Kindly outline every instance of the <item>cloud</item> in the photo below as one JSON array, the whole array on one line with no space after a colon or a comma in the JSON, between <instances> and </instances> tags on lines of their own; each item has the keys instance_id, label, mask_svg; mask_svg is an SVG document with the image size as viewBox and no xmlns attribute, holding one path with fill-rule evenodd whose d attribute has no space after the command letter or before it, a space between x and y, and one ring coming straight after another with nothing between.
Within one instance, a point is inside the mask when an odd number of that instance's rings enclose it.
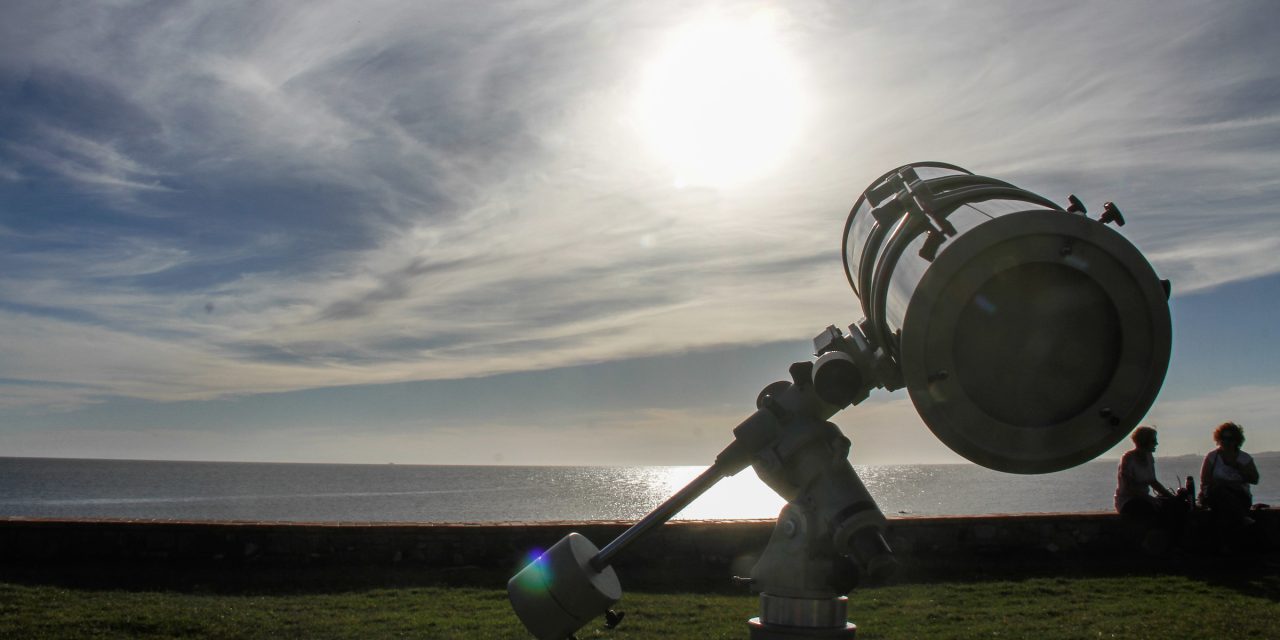
<instances>
[{"instance_id":1,"label":"cloud","mask_svg":"<svg viewBox=\"0 0 1280 640\"><path fill-rule=\"evenodd\" d=\"M1280 191L1272 142L1280 137L1280 99L1267 91L1274 38L1249 38L1273 5L1125 7L1092 8L1018 5L972 7L793 4L779 14L779 38L801 63L796 74L814 106L777 171L731 189L679 188L630 118L647 57L686 19L751 13L755 4L717 3L715 8L644 3L470 8L391 1L370 3L318 2L295 6L104 3L76 10L25 2L8 9L1 46L0 189L8 203L0 211L0 376L74 386L0 387L0 402L25 406L87 402L111 396L172 400L403 380L465 377L806 336L828 323L846 324L860 315L836 263L843 214L867 180L900 162L930 158L953 161L1057 198L1079 192L1096 210L1102 199L1118 201L1134 224L1125 229L1181 294L1275 271L1276 223L1267 210Z\"/></svg>"},{"instance_id":2,"label":"cloud","mask_svg":"<svg viewBox=\"0 0 1280 640\"><path fill-rule=\"evenodd\" d=\"M1280 436L1274 428L1274 399L1280 388L1274 385L1240 385L1221 390L1175 398L1161 398L1145 419L1150 423L1157 426L1160 432L1161 452L1164 456L1188 453L1204 453L1216 446L1212 440L1212 429L1224 421L1234 421L1244 426L1248 438L1247 449L1251 451L1280 451Z\"/></svg>"},{"instance_id":3,"label":"cloud","mask_svg":"<svg viewBox=\"0 0 1280 640\"><path fill-rule=\"evenodd\" d=\"M160 172L144 166L122 153L111 144L90 139L63 130L51 130L41 133L39 147L10 143L8 151L15 157L68 180L89 191L101 191L107 195L145 191L164 191L169 189L159 182Z\"/></svg>"},{"instance_id":4,"label":"cloud","mask_svg":"<svg viewBox=\"0 0 1280 640\"><path fill-rule=\"evenodd\" d=\"M1186 234L1197 239L1195 243L1181 242L1173 246L1147 253L1150 261L1163 267L1161 275L1172 280L1177 294L1181 295L1206 290L1222 284L1265 276L1276 272L1274 256L1280 251L1280 221L1266 220L1252 227L1239 227L1197 229Z\"/></svg>"}]
</instances>

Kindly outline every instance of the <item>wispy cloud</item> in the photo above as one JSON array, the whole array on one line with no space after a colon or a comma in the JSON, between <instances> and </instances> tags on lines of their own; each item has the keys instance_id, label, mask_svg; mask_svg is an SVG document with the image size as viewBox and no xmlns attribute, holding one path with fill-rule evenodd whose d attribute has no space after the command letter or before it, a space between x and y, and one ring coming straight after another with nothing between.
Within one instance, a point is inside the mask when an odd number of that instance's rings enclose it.
<instances>
[{"instance_id":1,"label":"wispy cloud","mask_svg":"<svg viewBox=\"0 0 1280 640\"><path fill-rule=\"evenodd\" d=\"M953 161L1051 195L1120 202L1134 224L1125 228L1181 293L1276 272L1277 221L1266 213L1280 192L1274 143L1280 138L1280 101L1262 88L1274 79L1275 39L1251 37L1275 5L980 6L788 5L777 24L813 108L776 172L728 189L677 187L630 117L645 64L670 30L713 9L646 3L471 7L450 4L317 2L297 6L100 3L74 10L33 2L8 8L0 46L0 185L6 202L0 210L0 376L85 386L0 388L0 403L33 406L122 396L166 400L413 379L464 377L706 347L805 337L827 323L849 323L857 314L836 258L844 212L867 180L899 162L929 158ZM715 3L721 13L752 12L757 4Z\"/></svg>"},{"instance_id":2,"label":"wispy cloud","mask_svg":"<svg viewBox=\"0 0 1280 640\"><path fill-rule=\"evenodd\" d=\"M134 160L107 142L93 140L64 130L51 129L37 133L40 147L24 144L10 144L8 151L13 157L73 182L76 187L90 191L101 191L107 194L170 190L159 181L161 173Z\"/></svg>"}]
</instances>

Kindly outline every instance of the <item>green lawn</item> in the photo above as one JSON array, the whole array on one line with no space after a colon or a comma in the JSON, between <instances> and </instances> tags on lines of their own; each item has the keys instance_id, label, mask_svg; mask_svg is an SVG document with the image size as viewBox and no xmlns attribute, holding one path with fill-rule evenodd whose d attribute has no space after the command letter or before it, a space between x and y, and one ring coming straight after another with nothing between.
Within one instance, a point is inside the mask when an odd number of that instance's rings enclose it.
<instances>
[{"instance_id":1,"label":"green lawn","mask_svg":"<svg viewBox=\"0 0 1280 640\"><path fill-rule=\"evenodd\" d=\"M388 588L358 583L337 588L224 587L106 586L58 579L61 584L42 584L28 576L0 578L0 638L526 638L500 587L404 585ZM858 590L851 597L851 619L859 625L859 638L1159 638L1205 637L1280 638L1280 576L1255 566L1243 577L1162 575L1042 578L898 585ZM748 594L695 594L627 592L618 608L628 613L620 628L607 632L598 622L579 633L580 638L747 638L746 619L755 613L756 599Z\"/></svg>"}]
</instances>

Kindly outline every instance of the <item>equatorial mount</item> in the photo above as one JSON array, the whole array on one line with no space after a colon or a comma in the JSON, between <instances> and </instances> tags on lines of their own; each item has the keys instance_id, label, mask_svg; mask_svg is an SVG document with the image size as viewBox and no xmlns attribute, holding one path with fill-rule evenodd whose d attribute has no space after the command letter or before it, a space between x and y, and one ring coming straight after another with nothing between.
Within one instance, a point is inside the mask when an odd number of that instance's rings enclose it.
<instances>
[{"instance_id":1,"label":"equatorial mount","mask_svg":"<svg viewBox=\"0 0 1280 640\"><path fill-rule=\"evenodd\" d=\"M905 165L880 177L859 197L846 223L842 253L848 278L866 318L843 331L830 326L814 339L814 358L790 366L790 379L768 385L757 397L756 410L733 429L734 439L707 470L599 551L584 537L571 533L511 578L507 586L512 606L523 623L539 640L563 640L611 607L622 595L611 561L637 539L668 520L721 479L751 466L763 482L788 501L748 582L760 595L761 615L748 621L751 639L853 638L857 628L847 620L847 594L861 578L880 579L892 573L897 563L884 534L888 522L849 462L851 443L829 419L840 410L864 401L873 389L907 389L923 421L947 446L978 464L1006 472L1047 473L1089 461L1121 440L1143 417L1159 391L1168 364L1171 340L1167 281L1161 281L1138 250L1106 224L1125 224L1118 208L1107 202L1101 220L1091 220L1079 199L1071 195L1067 209L1029 191L943 163L929 162ZM610 627L620 619L610 611Z\"/></svg>"}]
</instances>

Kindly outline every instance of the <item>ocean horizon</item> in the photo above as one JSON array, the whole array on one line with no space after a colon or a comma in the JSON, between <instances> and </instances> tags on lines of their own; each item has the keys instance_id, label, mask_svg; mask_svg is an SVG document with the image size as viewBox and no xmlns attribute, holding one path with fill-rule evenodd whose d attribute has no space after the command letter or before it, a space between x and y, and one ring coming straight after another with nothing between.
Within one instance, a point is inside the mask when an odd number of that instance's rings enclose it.
<instances>
[{"instance_id":1,"label":"ocean horizon","mask_svg":"<svg viewBox=\"0 0 1280 640\"><path fill-rule=\"evenodd\" d=\"M0 517L35 517L312 522L390 522L485 523L514 521L633 520L642 517L706 468L701 466L572 466L364 464L176 461L0 457ZM1031 476L1001 473L968 463L854 466L886 516L916 516L1111 511L1117 459L1099 459L1064 471ZM773 519L785 503L748 469L721 482L680 513L676 519ZM1280 504L1280 452L1256 453L1262 481L1254 490L1255 503ZM1178 486L1187 475L1198 479L1201 455L1157 457L1158 478L1169 487Z\"/></svg>"}]
</instances>

